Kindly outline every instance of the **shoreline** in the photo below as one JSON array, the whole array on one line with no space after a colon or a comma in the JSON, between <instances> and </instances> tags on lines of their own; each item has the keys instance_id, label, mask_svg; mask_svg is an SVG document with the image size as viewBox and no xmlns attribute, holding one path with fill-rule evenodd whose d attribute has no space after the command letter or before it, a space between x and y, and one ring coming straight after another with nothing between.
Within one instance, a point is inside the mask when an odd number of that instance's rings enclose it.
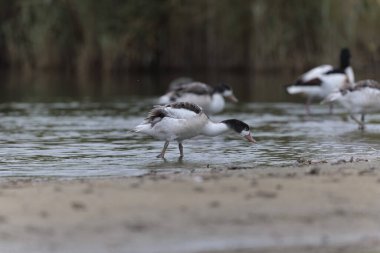
<instances>
[{"instance_id":1,"label":"shoreline","mask_svg":"<svg viewBox=\"0 0 380 253\"><path fill-rule=\"evenodd\" d=\"M161 173L156 171L144 176L128 177L84 178L65 180L53 178L3 178L0 182L0 251L16 253L73 252L142 252L201 252L205 253L222 252L338 252L380 252L380 200L380 158L367 161L353 160L332 162L316 161L305 161L298 166L274 167L261 167L252 169L216 167L176 173Z\"/></svg>"}]
</instances>

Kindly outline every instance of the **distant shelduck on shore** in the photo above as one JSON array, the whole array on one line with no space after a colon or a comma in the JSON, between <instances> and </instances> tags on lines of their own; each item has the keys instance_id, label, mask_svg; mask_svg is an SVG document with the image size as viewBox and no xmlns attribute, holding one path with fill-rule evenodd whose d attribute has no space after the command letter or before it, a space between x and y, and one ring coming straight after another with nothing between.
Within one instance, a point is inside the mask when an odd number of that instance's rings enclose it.
<instances>
[{"instance_id":1,"label":"distant shelduck on shore","mask_svg":"<svg viewBox=\"0 0 380 253\"><path fill-rule=\"evenodd\" d=\"M337 69L330 65L322 65L314 68L308 71L302 75L292 84L288 85L286 89L289 94L301 94L307 97L305 107L307 114L310 114L310 103L315 99L323 99L331 93L339 90L339 89L352 87L354 83L354 73L352 68L350 65L350 60L351 56L350 52L347 48L341 49L340 58L340 65ZM330 104L330 114L332 111L332 104Z\"/></svg>"}]
</instances>

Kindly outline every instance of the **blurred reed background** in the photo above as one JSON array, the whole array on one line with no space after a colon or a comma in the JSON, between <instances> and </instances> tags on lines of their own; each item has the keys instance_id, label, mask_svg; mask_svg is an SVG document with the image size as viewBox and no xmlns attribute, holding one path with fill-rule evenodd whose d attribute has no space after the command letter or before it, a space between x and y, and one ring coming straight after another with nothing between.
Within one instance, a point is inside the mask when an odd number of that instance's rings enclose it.
<instances>
[{"instance_id":1,"label":"blurred reed background","mask_svg":"<svg viewBox=\"0 0 380 253\"><path fill-rule=\"evenodd\" d=\"M276 69L297 71L322 63L337 64L339 48L347 46L352 50L354 68L373 66L380 63L380 0L243 0L239 1L227 0L126 0L0 0L0 68L15 69L25 72L46 71L61 71L79 73L98 73L109 74L136 71L190 70L245 71L264 71Z\"/></svg>"}]
</instances>

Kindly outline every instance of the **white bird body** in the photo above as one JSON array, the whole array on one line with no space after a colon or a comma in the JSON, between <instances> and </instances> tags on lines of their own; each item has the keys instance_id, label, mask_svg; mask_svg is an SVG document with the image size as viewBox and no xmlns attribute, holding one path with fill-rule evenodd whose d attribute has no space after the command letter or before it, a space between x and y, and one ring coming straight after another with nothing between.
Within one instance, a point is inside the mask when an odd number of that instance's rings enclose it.
<instances>
[{"instance_id":1,"label":"white bird body","mask_svg":"<svg viewBox=\"0 0 380 253\"><path fill-rule=\"evenodd\" d=\"M215 136L224 133L230 129L234 130L246 138L249 142L254 142L254 141L249 130L249 126L243 122L233 119L216 123L211 121L199 106L191 103L183 102L179 102L161 106L155 106L150 112L144 122L135 127L135 131L149 135L160 140L165 140L165 144L161 153L158 157L164 158L165 151L170 141L178 141L181 157L183 156L183 152L182 141L200 135Z\"/></svg>"},{"instance_id":2,"label":"white bird body","mask_svg":"<svg viewBox=\"0 0 380 253\"><path fill-rule=\"evenodd\" d=\"M371 80L363 80L355 83L354 87L343 89L339 91L329 94L323 102L332 102L336 101L340 103L343 107L347 109L353 119L359 124L359 128L364 129L364 115L368 113L375 112L380 112L380 85L377 81ZM362 120L361 122L356 119L353 114L362 114Z\"/></svg>"},{"instance_id":3,"label":"white bird body","mask_svg":"<svg viewBox=\"0 0 380 253\"><path fill-rule=\"evenodd\" d=\"M333 92L339 91L341 89L347 88L351 87L353 83L350 82L347 75L346 74L336 73L332 73L334 74L322 75L318 78L322 81L319 96L320 99L324 99L327 96Z\"/></svg>"},{"instance_id":4,"label":"white bird body","mask_svg":"<svg viewBox=\"0 0 380 253\"><path fill-rule=\"evenodd\" d=\"M225 85L220 85L214 88L213 88L206 84L199 82L193 82L189 83L186 83L172 87L173 90L169 90L166 94L160 97L158 101L159 104L166 104L176 102L188 102L196 104L202 107L205 112L211 114L219 113L224 109L225 105L225 98L233 102L237 102L236 98L233 94L232 90L229 86Z\"/></svg>"},{"instance_id":5,"label":"white bird body","mask_svg":"<svg viewBox=\"0 0 380 253\"><path fill-rule=\"evenodd\" d=\"M351 92L350 92L339 100L343 107L347 108L348 111L352 113L368 113L380 111L380 90L376 90L371 88L365 88L361 90L363 91Z\"/></svg>"},{"instance_id":6,"label":"white bird body","mask_svg":"<svg viewBox=\"0 0 380 253\"><path fill-rule=\"evenodd\" d=\"M149 135L155 138L160 140L173 141L180 141L191 138L200 134L204 125L207 123L208 119L205 114L198 114L192 111L184 109L179 109L168 107L156 107L156 109L163 109L167 114L166 116L160 119L160 121L152 124L152 122L146 122L139 125L135 128L137 132L141 132Z\"/></svg>"}]
</instances>

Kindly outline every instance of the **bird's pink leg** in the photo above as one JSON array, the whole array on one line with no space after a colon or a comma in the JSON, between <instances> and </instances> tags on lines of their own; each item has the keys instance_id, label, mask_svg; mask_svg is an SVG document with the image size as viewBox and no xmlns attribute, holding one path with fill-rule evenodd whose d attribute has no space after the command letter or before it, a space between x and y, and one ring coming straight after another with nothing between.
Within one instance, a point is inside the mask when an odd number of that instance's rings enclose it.
<instances>
[{"instance_id":1,"label":"bird's pink leg","mask_svg":"<svg viewBox=\"0 0 380 253\"><path fill-rule=\"evenodd\" d=\"M164 156L167 148L169 144L169 141L166 141L162 150L160 154L156 156L158 157L156 158L163 158L164 160Z\"/></svg>"}]
</instances>

